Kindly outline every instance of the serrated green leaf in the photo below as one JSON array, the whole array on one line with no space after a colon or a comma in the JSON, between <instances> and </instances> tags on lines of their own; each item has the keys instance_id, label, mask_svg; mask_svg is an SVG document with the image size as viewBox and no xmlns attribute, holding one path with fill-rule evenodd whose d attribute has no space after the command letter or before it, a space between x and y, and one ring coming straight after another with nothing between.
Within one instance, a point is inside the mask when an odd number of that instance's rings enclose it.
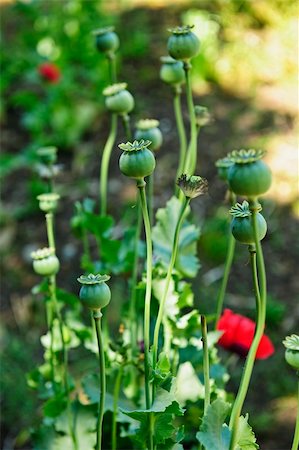
<instances>
[{"instance_id":1,"label":"serrated green leaf","mask_svg":"<svg viewBox=\"0 0 299 450\"><path fill-rule=\"evenodd\" d=\"M237 445L236 450L255 450L259 448L259 446L256 442L256 439L253 431L251 427L248 423L248 413L245 417L241 416L239 419L237 435L236 439Z\"/></svg>"},{"instance_id":2,"label":"serrated green leaf","mask_svg":"<svg viewBox=\"0 0 299 450\"><path fill-rule=\"evenodd\" d=\"M178 220L181 207L181 203L176 197L172 197L167 203L166 208L158 210L156 216L157 222L152 232L155 256L159 258L160 262L167 268L171 257L174 234L176 225ZM190 277L190 278L195 277L199 267L199 262L196 253L197 242L200 234L199 228L191 224L185 219L180 232L178 254L175 265L175 269L183 276Z\"/></svg>"},{"instance_id":3,"label":"serrated green leaf","mask_svg":"<svg viewBox=\"0 0 299 450\"><path fill-rule=\"evenodd\" d=\"M168 439L174 439L176 435L176 429L173 422L175 416L181 416L185 413L176 400L175 392L176 392L175 380L173 378L173 382L170 391L167 391L161 388L157 388L156 398L151 408L146 410L136 410L130 411L126 410L122 410L123 413L135 420L140 422L140 427L135 436L138 441L143 445L146 445L145 440L148 435L150 413L151 415L154 427L154 441L155 445L164 443Z\"/></svg>"},{"instance_id":4,"label":"serrated green leaf","mask_svg":"<svg viewBox=\"0 0 299 450\"><path fill-rule=\"evenodd\" d=\"M230 431L225 423L225 419L230 409L230 404L226 402L221 399L217 399L208 407L207 412L203 418L202 423L200 427L200 431L196 435L196 437L201 444L207 449L220 450L229 450L230 438Z\"/></svg>"}]
</instances>

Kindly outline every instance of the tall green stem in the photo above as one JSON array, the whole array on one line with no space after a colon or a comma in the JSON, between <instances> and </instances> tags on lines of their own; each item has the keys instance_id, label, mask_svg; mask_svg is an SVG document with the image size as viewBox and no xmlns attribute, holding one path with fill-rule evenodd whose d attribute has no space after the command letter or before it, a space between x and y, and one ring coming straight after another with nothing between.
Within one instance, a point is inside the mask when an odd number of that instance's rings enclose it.
<instances>
[{"instance_id":1,"label":"tall green stem","mask_svg":"<svg viewBox=\"0 0 299 450\"><path fill-rule=\"evenodd\" d=\"M153 207L154 201L154 173L153 173L147 177L147 187L148 185L147 192L147 199L148 203L149 217L151 226L153 225L154 217L154 205Z\"/></svg>"},{"instance_id":2,"label":"tall green stem","mask_svg":"<svg viewBox=\"0 0 299 450\"><path fill-rule=\"evenodd\" d=\"M257 282L257 278L255 274L253 274L254 286L256 297L256 304L261 306L257 310L257 317L255 335L247 357L245 367L236 399L234 403L229 424L232 434L230 445L230 450L234 450L235 448L238 431L239 418L241 414L243 405L246 397L254 365L256 353L264 331L266 312L266 299L267 293L266 278L266 274L262 250L260 242L258 238L257 225L257 214L260 208L260 206L256 200L252 200L250 206L252 214L252 221L255 240L257 266L260 282L260 290ZM260 296L256 295L260 291Z\"/></svg>"},{"instance_id":3,"label":"tall green stem","mask_svg":"<svg viewBox=\"0 0 299 450\"><path fill-rule=\"evenodd\" d=\"M158 345L159 333L163 315L165 303L167 296L171 279L172 273L175 263L178 249L179 239L180 230L183 222L186 210L190 202L190 198L185 197L185 201L182 206L176 226L173 241L171 258L168 267L163 294L160 303L154 331L153 352L153 368L155 368L157 362L158 352Z\"/></svg>"},{"instance_id":4,"label":"tall green stem","mask_svg":"<svg viewBox=\"0 0 299 450\"><path fill-rule=\"evenodd\" d=\"M126 138L129 141L133 140L132 139L132 135L130 123L130 116L127 114L122 114L121 116L125 132Z\"/></svg>"},{"instance_id":5,"label":"tall green stem","mask_svg":"<svg viewBox=\"0 0 299 450\"><path fill-rule=\"evenodd\" d=\"M234 256L236 242L230 230L229 232L228 245L224 267L224 271L220 288L217 298L216 307L215 328L216 328L223 308L223 304L226 291L227 285L232 264ZM230 192L231 204L234 205L236 200L236 195L232 192Z\"/></svg>"},{"instance_id":6,"label":"tall green stem","mask_svg":"<svg viewBox=\"0 0 299 450\"><path fill-rule=\"evenodd\" d=\"M54 229L53 218L53 214L54 213L50 212L46 214L46 222L48 241L49 247L53 248L55 251L55 246Z\"/></svg>"},{"instance_id":7,"label":"tall green stem","mask_svg":"<svg viewBox=\"0 0 299 450\"><path fill-rule=\"evenodd\" d=\"M145 189L146 182L145 184L144 178L136 181L140 194L140 199L142 211L145 230L147 255L146 266L146 290L145 297L144 320L144 353L145 375L145 391L146 407L148 410L151 406L150 389L150 363L149 358L150 336L150 313L151 301L152 279L152 248L151 229L147 205ZM153 450L153 426L151 414L149 412L149 421L150 425L149 430L149 450Z\"/></svg>"},{"instance_id":8,"label":"tall green stem","mask_svg":"<svg viewBox=\"0 0 299 450\"><path fill-rule=\"evenodd\" d=\"M106 215L107 209L107 186L108 172L111 153L113 146L115 142L117 129L117 114L111 114L111 125L109 135L104 148L102 156L100 172L100 181L99 186L100 190L99 194L100 204L100 212L101 216Z\"/></svg>"},{"instance_id":9,"label":"tall green stem","mask_svg":"<svg viewBox=\"0 0 299 450\"><path fill-rule=\"evenodd\" d=\"M139 242L141 230L142 213L140 201L140 197L137 200L137 219L135 235L134 250L134 256L132 276L131 283L131 289L130 308L129 312L130 316L131 339L132 353L136 347L137 343L137 326L136 303L136 291L138 274L139 252Z\"/></svg>"},{"instance_id":10,"label":"tall green stem","mask_svg":"<svg viewBox=\"0 0 299 450\"><path fill-rule=\"evenodd\" d=\"M201 315L201 330L202 334L203 352L203 365L204 383L205 389L204 410L204 414L206 414L208 406L210 405L210 386L209 365L209 355L208 351L207 332L207 328L206 317L203 315Z\"/></svg>"},{"instance_id":11,"label":"tall green stem","mask_svg":"<svg viewBox=\"0 0 299 450\"><path fill-rule=\"evenodd\" d=\"M104 411L105 402L106 386L105 363L105 358L103 340L101 328L101 321L102 313L98 310L93 312L93 316L95 324L97 339L99 354L99 359L100 381L100 396L98 408L97 431L97 438L95 450L102 450L102 430Z\"/></svg>"},{"instance_id":12,"label":"tall green stem","mask_svg":"<svg viewBox=\"0 0 299 450\"><path fill-rule=\"evenodd\" d=\"M180 152L178 168L176 178L177 180L183 172L185 164L186 153L187 149L187 141L184 123L183 120L181 104L181 88L176 86L174 93L173 101L176 123L180 145Z\"/></svg>"},{"instance_id":13,"label":"tall green stem","mask_svg":"<svg viewBox=\"0 0 299 450\"><path fill-rule=\"evenodd\" d=\"M115 84L117 82L116 67L116 57L114 51L113 53L109 53L107 56L109 68L109 74L110 82L111 84Z\"/></svg>"},{"instance_id":14,"label":"tall green stem","mask_svg":"<svg viewBox=\"0 0 299 450\"><path fill-rule=\"evenodd\" d=\"M117 374L117 376L115 382L113 396L113 408L112 429L112 450L116 450L117 448L117 414L118 402L121 385L122 378L123 374L123 365L121 365Z\"/></svg>"},{"instance_id":15,"label":"tall green stem","mask_svg":"<svg viewBox=\"0 0 299 450\"><path fill-rule=\"evenodd\" d=\"M187 174L193 175L196 168L197 158L197 132L198 132L196 124L196 119L193 100L190 73L192 67L190 63L184 61L184 67L186 82L186 86L187 102L189 114L190 122L190 139L186 157L184 169L184 173L189 173Z\"/></svg>"},{"instance_id":16,"label":"tall green stem","mask_svg":"<svg viewBox=\"0 0 299 450\"><path fill-rule=\"evenodd\" d=\"M297 413L295 429L294 435L293 442L291 450L297 450L299 446L299 372L297 372L298 382L297 402Z\"/></svg>"}]
</instances>

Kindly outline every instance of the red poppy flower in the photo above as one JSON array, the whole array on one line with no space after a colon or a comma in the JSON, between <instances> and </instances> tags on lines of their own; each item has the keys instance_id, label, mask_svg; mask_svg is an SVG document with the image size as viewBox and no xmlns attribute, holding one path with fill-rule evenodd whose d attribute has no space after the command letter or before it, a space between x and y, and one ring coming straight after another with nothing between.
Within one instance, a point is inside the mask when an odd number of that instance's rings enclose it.
<instances>
[{"instance_id":1,"label":"red poppy flower","mask_svg":"<svg viewBox=\"0 0 299 450\"><path fill-rule=\"evenodd\" d=\"M54 64L45 62L47 63L43 63L38 66L38 71L42 78L47 81L51 83L56 83L59 81L60 77L60 71L58 67Z\"/></svg>"},{"instance_id":2,"label":"red poppy flower","mask_svg":"<svg viewBox=\"0 0 299 450\"><path fill-rule=\"evenodd\" d=\"M226 349L245 357L247 354L253 341L255 329L255 322L248 318L235 313L229 309L225 309L223 314L217 324L217 330L224 332L218 341L219 345ZM256 359L266 359L274 353L274 347L270 339L265 335L263 335L257 350Z\"/></svg>"}]
</instances>

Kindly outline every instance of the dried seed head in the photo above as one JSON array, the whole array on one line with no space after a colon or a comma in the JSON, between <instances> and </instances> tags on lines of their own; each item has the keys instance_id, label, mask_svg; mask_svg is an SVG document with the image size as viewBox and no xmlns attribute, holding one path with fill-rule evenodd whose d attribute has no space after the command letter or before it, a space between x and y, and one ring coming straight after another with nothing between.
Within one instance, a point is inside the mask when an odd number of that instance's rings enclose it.
<instances>
[{"instance_id":1,"label":"dried seed head","mask_svg":"<svg viewBox=\"0 0 299 450\"><path fill-rule=\"evenodd\" d=\"M186 197L192 199L198 196L202 195L206 193L208 189L208 181L205 179L199 176L192 175L192 176L186 174L182 174L177 180L177 184L179 187L183 192Z\"/></svg>"}]
</instances>

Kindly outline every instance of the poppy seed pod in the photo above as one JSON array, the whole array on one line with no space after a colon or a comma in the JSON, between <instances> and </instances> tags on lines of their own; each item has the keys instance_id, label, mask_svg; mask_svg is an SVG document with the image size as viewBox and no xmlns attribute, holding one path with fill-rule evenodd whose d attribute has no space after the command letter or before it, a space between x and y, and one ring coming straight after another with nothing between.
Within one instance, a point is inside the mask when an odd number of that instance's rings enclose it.
<instances>
[{"instance_id":1,"label":"poppy seed pod","mask_svg":"<svg viewBox=\"0 0 299 450\"><path fill-rule=\"evenodd\" d=\"M119 161L119 166L122 173L127 176L134 179L142 179L147 176L151 175L155 168L156 163L155 158L152 152L148 148L151 143L150 141L143 141L145 140L137 141L136 140L132 143L128 142L125 144L119 144L119 146L123 151Z\"/></svg>"},{"instance_id":2,"label":"poppy seed pod","mask_svg":"<svg viewBox=\"0 0 299 450\"><path fill-rule=\"evenodd\" d=\"M224 157L224 158L217 160L215 164L218 170L218 175L221 180L226 181L228 180L228 172L229 168L235 163L228 157Z\"/></svg>"},{"instance_id":3,"label":"poppy seed pod","mask_svg":"<svg viewBox=\"0 0 299 450\"><path fill-rule=\"evenodd\" d=\"M108 305L111 299L111 292L109 287L106 283L110 278L110 276L97 274L97 275L90 274L86 276L82 275L77 279L80 284L82 284L79 294L80 299L83 305L86 306L92 310L98 310L103 308Z\"/></svg>"},{"instance_id":4,"label":"poppy seed pod","mask_svg":"<svg viewBox=\"0 0 299 450\"><path fill-rule=\"evenodd\" d=\"M99 51L107 54L112 53L114 53L119 47L119 40L118 35L114 32L114 28L115 27L111 26L109 27L101 28L93 31L93 35L95 36L96 42L96 46Z\"/></svg>"},{"instance_id":5,"label":"poppy seed pod","mask_svg":"<svg viewBox=\"0 0 299 450\"><path fill-rule=\"evenodd\" d=\"M236 194L246 196L252 198L256 197L265 193L270 188L272 178L270 169L261 159L265 153L264 151L251 149L247 150L242 149L238 151L234 151L228 154L228 157L235 163L228 169L228 180L231 190Z\"/></svg>"},{"instance_id":6,"label":"poppy seed pod","mask_svg":"<svg viewBox=\"0 0 299 450\"><path fill-rule=\"evenodd\" d=\"M230 209L230 212L233 217L231 224L231 231L236 240L244 244L255 244L255 239L252 221L252 214L249 209L249 205L247 201L243 201L243 204L238 203ZM265 237L267 230L267 225L266 221L263 216L258 212L256 216L257 220L257 230L258 240L261 241Z\"/></svg>"},{"instance_id":7,"label":"poppy seed pod","mask_svg":"<svg viewBox=\"0 0 299 450\"><path fill-rule=\"evenodd\" d=\"M177 180L177 184L184 194L186 198L188 198L192 199L204 194L208 191L208 181L205 179L199 176L192 175L192 176L186 174L182 174Z\"/></svg>"},{"instance_id":8,"label":"poppy seed pod","mask_svg":"<svg viewBox=\"0 0 299 450\"><path fill-rule=\"evenodd\" d=\"M168 84L173 85L180 85L185 82L185 75L182 61L178 61L173 58L169 56L165 56L160 58L162 65L160 69L160 76L161 80Z\"/></svg>"},{"instance_id":9,"label":"poppy seed pod","mask_svg":"<svg viewBox=\"0 0 299 450\"><path fill-rule=\"evenodd\" d=\"M44 194L40 194L37 198L38 202L39 200L39 207L42 211L47 212L52 212L57 208L57 204L60 197L58 194L54 193L46 193Z\"/></svg>"},{"instance_id":10,"label":"poppy seed pod","mask_svg":"<svg viewBox=\"0 0 299 450\"><path fill-rule=\"evenodd\" d=\"M130 112L134 107L134 99L131 93L126 89L128 83L118 83L110 86L104 89L103 94L106 98L105 100L105 104L108 110L114 113L121 114L126 114Z\"/></svg>"},{"instance_id":11,"label":"poppy seed pod","mask_svg":"<svg viewBox=\"0 0 299 450\"><path fill-rule=\"evenodd\" d=\"M38 275L45 276L50 276L54 275L58 272L60 264L58 259L55 253L53 248L43 248L31 253L31 256L33 260L33 266L34 270Z\"/></svg>"},{"instance_id":12,"label":"poppy seed pod","mask_svg":"<svg viewBox=\"0 0 299 450\"><path fill-rule=\"evenodd\" d=\"M136 125L135 139L139 141L139 140L143 139L145 141L151 141L151 143L148 148L152 151L158 150L161 146L163 141L163 137L161 131L158 127L159 127L159 121L154 119L144 119L138 121Z\"/></svg>"},{"instance_id":13,"label":"poppy seed pod","mask_svg":"<svg viewBox=\"0 0 299 450\"><path fill-rule=\"evenodd\" d=\"M186 25L188 26L180 26L169 30L172 34L169 38L167 46L170 56L177 60L188 62L192 58L198 54L200 45L199 39L197 37L191 30L193 26Z\"/></svg>"},{"instance_id":14,"label":"poppy seed pod","mask_svg":"<svg viewBox=\"0 0 299 450\"><path fill-rule=\"evenodd\" d=\"M290 336L287 336L283 342L284 345L286 349L285 352L285 358L287 363L293 368L298 371L299 371L299 336L295 334L294 334Z\"/></svg>"}]
</instances>

